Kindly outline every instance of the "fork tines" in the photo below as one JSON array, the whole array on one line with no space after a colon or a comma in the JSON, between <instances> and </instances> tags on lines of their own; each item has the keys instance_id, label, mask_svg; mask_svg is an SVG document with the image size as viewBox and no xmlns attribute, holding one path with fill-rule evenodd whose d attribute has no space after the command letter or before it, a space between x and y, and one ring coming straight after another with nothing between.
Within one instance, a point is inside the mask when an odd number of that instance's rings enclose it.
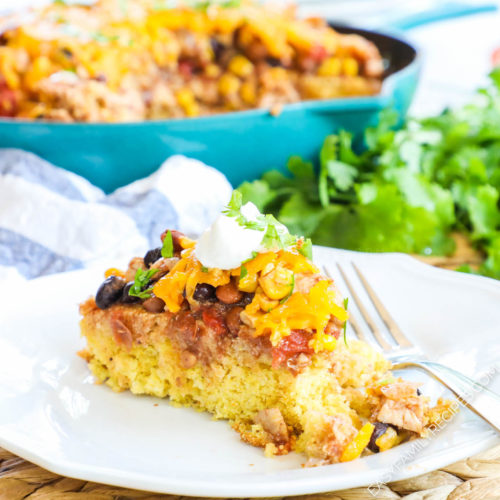
<instances>
[{"instance_id":1,"label":"fork tines","mask_svg":"<svg viewBox=\"0 0 500 500\"><path fill-rule=\"evenodd\" d=\"M389 352L404 348L414 347L408 339L403 333L369 283L358 267L353 263L351 263L358 277L362 287L361 289L367 294L375 309L386 326L394 342L394 346L389 343L373 318L370 314L360 298L359 294L344 270L338 262L337 264L338 270L350 293L350 294L358 309L372 333L374 338L378 345L383 351ZM360 323L351 309L349 310L349 321L357 337L361 340L367 342L367 336ZM332 277L325 266L324 271L327 276Z\"/></svg>"}]
</instances>

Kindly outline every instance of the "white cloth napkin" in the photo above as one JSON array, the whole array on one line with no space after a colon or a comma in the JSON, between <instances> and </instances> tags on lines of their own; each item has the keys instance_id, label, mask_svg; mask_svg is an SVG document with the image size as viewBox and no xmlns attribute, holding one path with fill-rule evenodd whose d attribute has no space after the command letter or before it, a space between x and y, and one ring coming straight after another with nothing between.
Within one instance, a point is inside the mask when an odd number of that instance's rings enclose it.
<instances>
[{"instance_id":1,"label":"white cloth napkin","mask_svg":"<svg viewBox=\"0 0 500 500\"><path fill-rule=\"evenodd\" d=\"M94 264L125 266L131 257L144 254L148 249L160 246L160 234L167 229L177 229L191 236L197 236L212 222L229 199L232 189L224 175L198 161L181 156L174 156L165 161L157 171L148 177L121 188L108 195L81 177L53 165L30 153L13 149L2 149L0 153L0 284L7 279L29 279L48 274L78 269Z\"/></svg>"}]
</instances>

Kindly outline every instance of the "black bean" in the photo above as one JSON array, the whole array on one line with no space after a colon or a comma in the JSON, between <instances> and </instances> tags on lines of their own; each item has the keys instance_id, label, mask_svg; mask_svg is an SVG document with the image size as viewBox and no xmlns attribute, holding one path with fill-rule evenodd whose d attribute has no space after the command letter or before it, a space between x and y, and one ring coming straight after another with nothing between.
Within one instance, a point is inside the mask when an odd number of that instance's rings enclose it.
<instances>
[{"instance_id":1,"label":"black bean","mask_svg":"<svg viewBox=\"0 0 500 500\"><path fill-rule=\"evenodd\" d=\"M210 40L211 47L213 51L214 55L214 58L216 61L219 60L222 54L226 47L225 45L220 42L217 38L212 37Z\"/></svg>"},{"instance_id":2,"label":"black bean","mask_svg":"<svg viewBox=\"0 0 500 500\"><path fill-rule=\"evenodd\" d=\"M72 58L73 57L73 53L72 52L69 48L65 47L64 46L61 50L61 51L64 55L64 56L68 58Z\"/></svg>"},{"instance_id":3,"label":"black bean","mask_svg":"<svg viewBox=\"0 0 500 500\"><path fill-rule=\"evenodd\" d=\"M422 394L419 388L417 388L416 393L417 391L417 396L421 396Z\"/></svg>"},{"instance_id":4,"label":"black bean","mask_svg":"<svg viewBox=\"0 0 500 500\"><path fill-rule=\"evenodd\" d=\"M148 268L155 262L162 257L161 252L161 247L160 247L147 251L144 257L144 263L147 268Z\"/></svg>"},{"instance_id":5,"label":"black bean","mask_svg":"<svg viewBox=\"0 0 500 500\"><path fill-rule=\"evenodd\" d=\"M120 297L120 302L127 304L135 303L140 301L141 299L137 297L129 295L129 291L132 286L134 285L134 281L131 281L127 283L123 289L121 299Z\"/></svg>"},{"instance_id":6,"label":"black bean","mask_svg":"<svg viewBox=\"0 0 500 500\"><path fill-rule=\"evenodd\" d=\"M216 288L208 284L202 283L196 284L196 288L193 295L194 299L199 302L214 302L217 300L216 295Z\"/></svg>"},{"instance_id":7,"label":"black bean","mask_svg":"<svg viewBox=\"0 0 500 500\"><path fill-rule=\"evenodd\" d=\"M126 283L125 280L116 276L110 276L102 283L98 290L96 294L95 301L97 306L101 309L107 309L121 297L124 288Z\"/></svg>"},{"instance_id":8,"label":"black bean","mask_svg":"<svg viewBox=\"0 0 500 500\"><path fill-rule=\"evenodd\" d=\"M236 304L239 306L240 306L244 307L252 302L253 299L255 294L253 293L244 292L243 295L242 299Z\"/></svg>"},{"instance_id":9,"label":"black bean","mask_svg":"<svg viewBox=\"0 0 500 500\"><path fill-rule=\"evenodd\" d=\"M378 445L376 444L376 440L385 433L389 425L384 423L378 422L375 423L375 428L370 439L369 443L367 447L371 452L377 453L380 451Z\"/></svg>"},{"instance_id":10,"label":"black bean","mask_svg":"<svg viewBox=\"0 0 500 500\"><path fill-rule=\"evenodd\" d=\"M273 57L267 57L266 60L267 64L272 67L278 67L282 66L282 63L280 59Z\"/></svg>"}]
</instances>

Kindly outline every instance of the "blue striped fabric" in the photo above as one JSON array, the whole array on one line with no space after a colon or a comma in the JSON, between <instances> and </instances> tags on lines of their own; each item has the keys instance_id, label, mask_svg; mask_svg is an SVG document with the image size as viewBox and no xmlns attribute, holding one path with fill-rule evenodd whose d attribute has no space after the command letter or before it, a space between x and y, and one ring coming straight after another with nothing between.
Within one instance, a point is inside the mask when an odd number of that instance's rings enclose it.
<instances>
[{"instance_id":1,"label":"blue striped fabric","mask_svg":"<svg viewBox=\"0 0 500 500\"><path fill-rule=\"evenodd\" d=\"M168 228L180 230L191 236L197 236L216 216L230 197L231 186L221 173L197 161L180 156L171 157L150 177L137 181L108 195L79 176L54 166L33 154L13 149L2 149L0 153L0 280L8 276L29 279L53 273L80 269L94 262L115 260L122 264L130 258L160 245L159 235Z\"/></svg>"}]
</instances>

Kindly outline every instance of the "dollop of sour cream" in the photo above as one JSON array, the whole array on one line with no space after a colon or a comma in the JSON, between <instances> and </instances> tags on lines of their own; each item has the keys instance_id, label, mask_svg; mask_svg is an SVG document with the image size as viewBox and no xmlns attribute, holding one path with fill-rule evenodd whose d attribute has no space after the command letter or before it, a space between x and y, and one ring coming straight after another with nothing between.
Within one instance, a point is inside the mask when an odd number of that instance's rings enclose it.
<instances>
[{"instance_id":1,"label":"dollop of sour cream","mask_svg":"<svg viewBox=\"0 0 500 500\"><path fill-rule=\"evenodd\" d=\"M253 253L263 250L262 243L265 233L264 231L250 229L239 224L235 218L221 214L215 221L202 235L198 241L195 250L195 255L202 265L208 268L217 268L225 270L233 269L239 267L243 261L250 259ZM253 203L249 202L241 207L241 214L249 221L255 220L261 213Z\"/></svg>"}]
</instances>

